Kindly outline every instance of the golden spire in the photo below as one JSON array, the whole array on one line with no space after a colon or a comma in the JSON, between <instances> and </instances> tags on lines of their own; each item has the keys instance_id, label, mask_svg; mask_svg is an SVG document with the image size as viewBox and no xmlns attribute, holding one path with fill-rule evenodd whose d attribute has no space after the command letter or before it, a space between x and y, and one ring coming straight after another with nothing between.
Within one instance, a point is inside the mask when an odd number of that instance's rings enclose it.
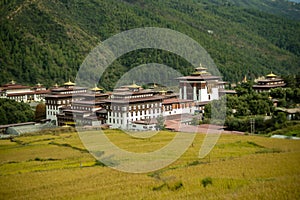
<instances>
[{"instance_id":1,"label":"golden spire","mask_svg":"<svg viewBox=\"0 0 300 200\"><path fill-rule=\"evenodd\" d=\"M91 88L91 91L95 91L95 92L103 90L104 89L102 89L96 86L98 85L96 84L95 83L94 88Z\"/></svg>"},{"instance_id":2,"label":"golden spire","mask_svg":"<svg viewBox=\"0 0 300 200\"><path fill-rule=\"evenodd\" d=\"M74 86L76 84L72 82L71 82L69 78L69 81L63 84L66 86Z\"/></svg>"},{"instance_id":3,"label":"golden spire","mask_svg":"<svg viewBox=\"0 0 300 200\"><path fill-rule=\"evenodd\" d=\"M267 75L267 78L274 78L278 76L274 74L273 74L271 70L271 73Z\"/></svg>"},{"instance_id":4,"label":"golden spire","mask_svg":"<svg viewBox=\"0 0 300 200\"><path fill-rule=\"evenodd\" d=\"M142 87L136 84L135 85L135 81L133 81L133 84L127 87L130 88L140 88Z\"/></svg>"}]
</instances>

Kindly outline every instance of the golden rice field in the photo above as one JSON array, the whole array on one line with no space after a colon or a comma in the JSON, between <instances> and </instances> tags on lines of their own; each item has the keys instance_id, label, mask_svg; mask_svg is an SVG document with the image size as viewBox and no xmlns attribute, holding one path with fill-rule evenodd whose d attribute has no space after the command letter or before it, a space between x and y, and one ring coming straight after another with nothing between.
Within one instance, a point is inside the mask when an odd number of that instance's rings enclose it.
<instances>
[{"instance_id":1,"label":"golden rice field","mask_svg":"<svg viewBox=\"0 0 300 200\"><path fill-rule=\"evenodd\" d=\"M300 199L300 141L268 138L260 136L236 135L223 134L214 148L208 156L202 159L198 159L199 149L204 138L204 134L198 134L189 149L175 162L166 168L150 173L136 174L121 172L102 165L93 158L84 147L77 133L63 133L59 134L52 134L17 137L13 139L0 140L0 199L125 199L266 199ZM131 152L146 152L153 151L164 146L173 138L176 133L163 131L150 138L134 138L119 131L106 129L105 134L118 146Z\"/></svg>"}]
</instances>

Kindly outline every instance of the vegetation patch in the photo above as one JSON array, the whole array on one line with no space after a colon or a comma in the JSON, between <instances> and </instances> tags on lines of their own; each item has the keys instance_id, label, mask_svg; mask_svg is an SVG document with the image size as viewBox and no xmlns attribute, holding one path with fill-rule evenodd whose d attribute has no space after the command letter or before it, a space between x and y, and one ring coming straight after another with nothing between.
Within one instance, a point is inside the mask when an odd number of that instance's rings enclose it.
<instances>
[{"instance_id":1,"label":"vegetation patch","mask_svg":"<svg viewBox=\"0 0 300 200\"><path fill-rule=\"evenodd\" d=\"M208 162L204 162L199 160L195 160L195 161L187 163L186 167L187 166L193 166L202 164L206 164Z\"/></svg>"},{"instance_id":2,"label":"vegetation patch","mask_svg":"<svg viewBox=\"0 0 300 200\"><path fill-rule=\"evenodd\" d=\"M61 159L49 158L44 158L36 157L36 158L28 160L28 162L33 161L42 161L40 162L47 161L56 161Z\"/></svg>"},{"instance_id":3,"label":"vegetation patch","mask_svg":"<svg viewBox=\"0 0 300 200\"><path fill-rule=\"evenodd\" d=\"M80 151L81 152L88 153L90 152L86 149L79 148L66 143L61 143L51 142L47 144L49 144L59 146L65 147L69 147L76 150Z\"/></svg>"},{"instance_id":4,"label":"vegetation patch","mask_svg":"<svg viewBox=\"0 0 300 200\"><path fill-rule=\"evenodd\" d=\"M282 150L274 148L271 149L265 148L261 150L255 152L256 154L271 153L281 153L282 151Z\"/></svg>"},{"instance_id":5,"label":"vegetation patch","mask_svg":"<svg viewBox=\"0 0 300 200\"><path fill-rule=\"evenodd\" d=\"M212 179L211 177L207 177L201 180L202 187L203 186L205 189L208 185L212 185L213 184Z\"/></svg>"},{"instance_id":6,"label":"vegetation patch","mask_svg":"<svg viewBox=\"0 0 300 200\"><path fill-rule=\"evenodd\" d=\"M106 165L100 161L98 160L96 160L94 166L100 166L105 167Z\"/></svg>"},{"instance_id":7,"label":"vegetation patch","mask_svg":"<svg viewBox=\"0 0 300 200\"><path fill-rule=\"evenodd\" d=\"M183 184L182 181L170 181L168 182L164 182L164 183L157 186L152 187L152 190L155 191L159 191L165 189L172 191L176 191L182 188L183 188Z\"/></svg>"},{"instance_id":8,"label":"vegetation patch","mask_svg":"<svg viewBox=\"0 0 300 200\"><path fill-rule=\"evenodd\" d=\"M270 133L270 135L284 135L289 136L300 137L300 124L290 124L292 125L288 125L288 126L281 129L279 129Z\"/></svg>"},{"instance_id":9,"label":"vegetation patch","mask_svg":"<svg viewBox=\"0 0 300 200\"><path fill-rule=\"evenodd\" d=\"M247 145L248 144L254 147L265 148L264 146L260 145L259 145L256 143L251 141L247 141Z\"/></svg>"}]
</instances>

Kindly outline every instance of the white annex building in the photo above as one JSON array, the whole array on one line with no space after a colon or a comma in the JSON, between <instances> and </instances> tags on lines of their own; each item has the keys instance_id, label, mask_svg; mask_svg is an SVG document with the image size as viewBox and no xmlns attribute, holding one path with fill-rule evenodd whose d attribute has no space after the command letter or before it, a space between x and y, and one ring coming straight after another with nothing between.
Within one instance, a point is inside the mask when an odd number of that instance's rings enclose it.
<instances>
[{"instance_id":1,"label":"white annex building","mask_svg":"<svg viewBox=\"0 0 300 200\"><path fill-rule=\"evenodd\" d=\"M14 100L18 102L30 103L31 102L37 102L44 101L44 99L45 95L49 93L51 91L48 90L40 84L39 83L34 86L35 87L26 86L19 84L14 81L12 81L8 83L1 86L0 87L0 98L5 98Z\"/></svg>"}]
</instances>

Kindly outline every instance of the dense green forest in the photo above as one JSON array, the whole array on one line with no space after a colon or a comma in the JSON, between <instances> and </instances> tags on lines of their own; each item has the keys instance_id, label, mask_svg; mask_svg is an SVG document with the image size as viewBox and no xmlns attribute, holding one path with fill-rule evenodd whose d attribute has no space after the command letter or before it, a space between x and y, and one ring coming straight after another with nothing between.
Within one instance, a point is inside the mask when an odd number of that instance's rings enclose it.
<instances>
[{"instance_id":1,"label":"dense green forest","mask_svg":"<svg viewBox=\"0 0 300 200\"><path fill-rule=\"evenodd\" d=\"M5 99L0 99L0 125L7 124L20 123L25 122L34 121L35 117L34 111L31 109L30 105L26 103L16 102L15 100Z\"/></svg>"},{"instance_id":2,"label":"dense green forest","mask_svg":"<svg viewBox=\"0 0 300 200\"><path fill-rule=\"evenodd\" d=\"M29 0L1 0L0 5L0 85L13 79L20 83L29 84L35 84L42 81L47 87L56 83L60 84L70 78L74 79L78 69L86 56L96 45L113 35L129 29L143 27L160 27L169 28L185 34L197 41L205 48L214 60L225 80L233 82L239 82L245 74L251 79L267 74L271 71L280 75L299 73L300 65L300 5L282 0L273 1L269 0L230 0L226 1L216 0L188 0L184 1L166 0L143 0L139 1L135 0L84 0L45 0L41 1ZM116 81L128 70L143 63L156 62L169 65L183 74L191 73L190 64L182 58L166 52L149 49L130 53L117 60L109 67L100 81L100 85L107 89L112 89Z\"/></svg>"}]
</instances>

